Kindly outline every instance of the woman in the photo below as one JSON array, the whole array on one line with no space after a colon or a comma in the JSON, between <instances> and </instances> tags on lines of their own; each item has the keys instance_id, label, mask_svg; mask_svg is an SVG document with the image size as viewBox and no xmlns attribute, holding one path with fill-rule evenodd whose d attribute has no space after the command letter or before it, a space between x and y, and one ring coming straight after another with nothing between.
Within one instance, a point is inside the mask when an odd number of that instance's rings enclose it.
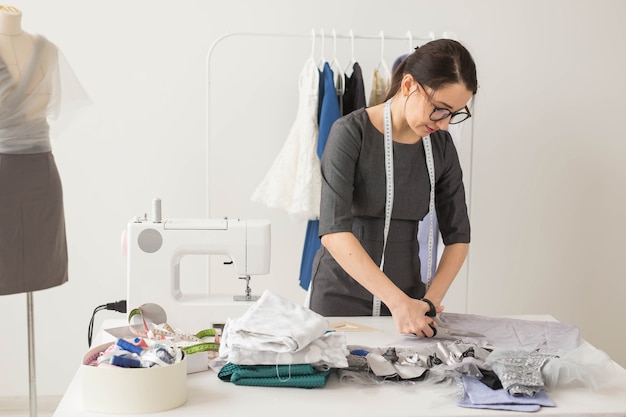
<instances>
[{"instance_id":1,"label":"woman","mask_svg":"<svg viewBox=\"0 0 626 417\"><path fill-rule=\"evenodd\" d=\"M386 103L356 111L340 119L333 125L322 159L322 188L319 232L322 246L315 256L310 295L310 309L326 316L346 316L379 314L392 315L399 332L432 337L433 318L425 315L433 305L437 312L443 311L442 300L467 256L470 233L461 169L457 153L447 129L449 123L458 123L470 117L467 103L477 91L476 68L471 55L461 44L452 40L443 39L430 42L415 50L395 70ZM434 161L434 204L445 248L431 285L427 288L421 280L417 226L429 211L431 190L427 159Z\"/></svg>"}]
</instances>

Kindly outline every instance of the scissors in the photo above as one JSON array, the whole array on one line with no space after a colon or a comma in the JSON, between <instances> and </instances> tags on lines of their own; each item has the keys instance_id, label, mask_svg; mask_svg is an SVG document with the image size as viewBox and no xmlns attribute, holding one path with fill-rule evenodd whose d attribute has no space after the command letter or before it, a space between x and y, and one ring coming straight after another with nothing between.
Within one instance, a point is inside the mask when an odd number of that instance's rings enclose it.
<instances>
[{"instance_id":1,"label":"scissors","mask_svg":"<svg viewBox=\"0 0 626 417\"><path fill-rule=\"evenodd\" d=\"M482 334L460 329L454 329L447 326L440 318L436 311L434 304L430 300L423 298L420 300L425 302L429 305L430 309L425 316L432 317L437 326L429 325L433 332L433 337L440 333L453 337L467 337L482 338L486 337Z\"/></svg>"}]
</instances>

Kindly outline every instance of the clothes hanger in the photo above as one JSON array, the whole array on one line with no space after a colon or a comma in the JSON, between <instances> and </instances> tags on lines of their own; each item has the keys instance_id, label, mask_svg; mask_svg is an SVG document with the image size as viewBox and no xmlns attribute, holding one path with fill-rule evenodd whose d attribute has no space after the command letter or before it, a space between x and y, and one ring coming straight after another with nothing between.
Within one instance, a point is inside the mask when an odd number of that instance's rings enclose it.
<instances>
[{"instance_id":1,"label":"clothes hanger","mask_svg":"<svg viewBox=\"0 0 626 417\"><path fill-rule=\"evenodd\" d=\"M349 62L346 66L344 70L344 74L347 76L351 75L353 71L353 68L356 63L354 52L354 33L352 29L351 30L350 28L349 33L351 52L351 57Z\"/></svg>"},{"instance_id":2,"label":"clothes hanger","mask_svg":"<svg viewBox=\"0 0 626 417\"><path fill-rule=\"evenodd\" d=\"M333 58L330 64L331 69L333 72L333 76L335 88L338 95L343 95L345 91L345 82L344 73L338 60L336 53L336 45L337 37L335 29L332 30L333 42Z\"/></svg>"},{"instance_id":3,"label":"clothes hanger","mask_svg":"<svg viewBox=\"0 0 626 417\"><path fill-rule=\"evenodd\" d=\"M313 27L311 30L311 52L309 60L314 61L315 44L316 36L315 30Z\"/></svg>"},{"instance_id":4,"label":"clothes hanger","mask_svg":"<svg viewBox=\"0 0 626 417\"><path fill-rule=\"evenodd\" d=\"M306 63L306 65L314 66L317 67L314 56L315 50L315 44L316 36L315 29L311 29L311 52L309 57ZM299 78L299 86L301 90L303 87L304 78L304 74L302 71Z\"/></svg>"},{"instance_id":5,"label":"clothes hanger","mask_svg":"<svg viewBox=\"0 0 626 417\"><path fill-rule=\"evenodd\" d=\"M320 32L321 39L320 56L318 62L318 68L322 71L323 71L324 65L326 62L324 55L325 40L324 33L324 29L321 29Z\"/></svg>"},{"instance_id":6,"label":"clothes hanger","mask_svg":"<svg viewBox=\"0 0 626 417\"><path fill-rule=\"evenodd\" d=\"M413 39L411 31L409 30L406 35L407 35L409 46L408 52L409 54L413 52L414 51L413 44Z\"/></svg>"},{"instance_id":7,"label":"clothes hanger","mask_svg":"<svg viewBox=\"0 0 626 417\"><path fill-rule=\"evenodd\" d=\"M385 61L384 56L384 34L383 30L380 31L381 45L381 51L380 60L376 68L380 76L385 77L391 77L391 74L389 69Z\"/></svg>"}]
</instances>

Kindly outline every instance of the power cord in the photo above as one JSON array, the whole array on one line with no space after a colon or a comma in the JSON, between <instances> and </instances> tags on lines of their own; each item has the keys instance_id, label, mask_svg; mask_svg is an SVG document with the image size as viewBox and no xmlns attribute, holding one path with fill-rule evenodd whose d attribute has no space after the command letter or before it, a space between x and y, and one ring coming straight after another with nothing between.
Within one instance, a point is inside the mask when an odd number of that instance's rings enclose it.
<instances>
[{"instance_id":1,"label":"power cord","mask_svg":"<svg viewBox=\"0 0 626 417\"><path fill-rule=\"evenodd\" d=\"M98 311L106 310L110 310L115 311L122 313L127 313L127 304L126 300L120 300L118 301L109 303L101 305L96 307L93 312L89 323L88 332L88 347L91 347L93 330L95 316Z\"/></svg>"}]
</instances>

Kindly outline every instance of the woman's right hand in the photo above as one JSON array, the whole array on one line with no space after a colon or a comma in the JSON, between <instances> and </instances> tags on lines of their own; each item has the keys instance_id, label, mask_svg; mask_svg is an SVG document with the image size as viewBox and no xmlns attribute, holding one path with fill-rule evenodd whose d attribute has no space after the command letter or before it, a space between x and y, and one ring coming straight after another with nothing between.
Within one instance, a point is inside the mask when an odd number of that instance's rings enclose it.
<instances>
[{"instance_id":1,"label":"woman's right hand","mask_svg":"<svg viewBox=\"0 0 626 417\"><path fill-rule=\"evenodd\" d=\"M399 333L406 334L414 334L418 336L429 337L433 336L434 332L431 326L435 326L433 318L426 315L430 310L429 304L423 301L406 296L403 300L394 305L389 307L397 329ZM438 313L443 309L440 307L436 307Z\"/></svg>"}]
</instances>

